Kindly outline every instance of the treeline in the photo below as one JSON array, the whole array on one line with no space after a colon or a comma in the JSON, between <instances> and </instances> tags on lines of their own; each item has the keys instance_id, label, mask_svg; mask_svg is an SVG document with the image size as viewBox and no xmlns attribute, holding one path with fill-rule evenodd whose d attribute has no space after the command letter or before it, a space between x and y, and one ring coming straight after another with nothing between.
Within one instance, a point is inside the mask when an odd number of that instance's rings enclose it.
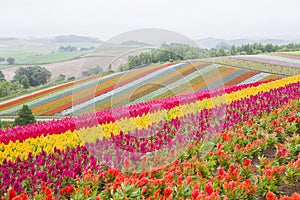
<instances>
[{"instance_id":1,"label":"treeline","mask_svg":"<svg viewBox=\"0 0 300 200\"><path fill-rule=\"evenodd\" d=\"M128 62L120 67L120 71L123 71L135 68L143 67L148 65L152 63L159 63L163 62L176 61L190 59L194 59L202 57L206 52L196 47L190 46L191 45L173 43L171 44L163 44L160 49L153 49L146 52L142 52L141 54L128 57Z\"/></svg>"},{"instance_id":2,"label":"treeline","mask_svg":"<svg viewBox=\"0 0 300 200\"><path fill-rule=\"evenodd\" d=\"M22 91L31 87L35 87L41 85L47 84L49 81L51 76L51 72L46 69L46 68L38 66L31 66L27 67L22 67L17 70L16 71L12 81L5 80L4 74L0 71L0 98L4 97L21 92Z\"/></svg>"},{"instance_id":3,"label":"treeline","mask_svg":"<svg viewBox=\"0 0 300 200\"><path fill-rule=\"evenodd\" d=\"M247 44L239 46L232 45L229 49L227 49L223 46L217 49L212 49L208 50L210 58L211 57L225 56L242 55L252 55L264 53L281 52L299 51L300 49L300 43L293 43L282 45L278 45L268 44L264 45L260 43L255 43L253 44Z\"/></svg>"},{"instance_id":4,"label":"treeline","mask_svg":"<svg viewBox=\"0 0 300 200\"><path fill-rule=\"evenodd\" d=\"M173 43L168 45L167 44L163 44L160 49L156 49L150 50L146 52L142 52L141 54L128 57L128 61L125 65L121 65L119 70L123 71L135 68L138 68L146 66L152 63L160 63L165 62L178 61L192 59L199 59L203 58L223 56L244 55L251 55L263 53L281 52L296 51L300 51L300 44L294 43L283 45L278 45L268 44L264 45L260 43L248 44L237 46L234 45L227 49L223 46L217 49L202 49L188 45L184 44L179 44Z\"/></svg>"}]
</instances>

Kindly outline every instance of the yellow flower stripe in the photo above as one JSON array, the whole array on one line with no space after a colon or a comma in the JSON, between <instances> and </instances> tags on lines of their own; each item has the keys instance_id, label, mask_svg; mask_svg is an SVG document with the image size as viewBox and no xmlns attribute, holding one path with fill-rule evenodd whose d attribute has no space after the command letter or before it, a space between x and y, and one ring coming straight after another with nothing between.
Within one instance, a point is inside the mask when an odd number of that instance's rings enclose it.
<instances>
[{"instance_id":1,"label":"yellow flower stripe","mask_svg":"<svg viewBox=\"0 0 300 200\"><path fill-rule=\"evenodd\" d=\"M5 157L9 160L15 160L18 156L22 159L26 159L28 155L29 151L30 152L34 155L38 154L44 150L48 153L50 153L54 152L54 147L55 147L62 150L68 147L75 147L79 145L82 145L81 140L78 135L77 131L71 132L72 131L68 131L63 134L57 134L45 136L41 136L36 138L30 138L26 140L23 142L19 142L18 140L15 142L10 142L8 145L0 144L0 163Z\"/></svg>"},{"instance_id":2,"label":"yellow flower stripe","mask_svg":"<svg viewBox=\"0 0 300 200\"><path fill-rule=\"evenodd\" d=\"M29 152L30 152L34 155L39 153L43 150L49 153L53 152L54 148L55 147L62 150L68 146L72 148L85 143L95 141L96 138L102 139L104 137L110 138L111 133L118 134L121 130L125 133L139 129L145 128L152 124L163 120L167 120L178 117L181 117L186 114L191 113L195 113L205 108L209 109L224 103L229 104L235 100L239 100L245 97L249 97L256 94L270 91L272 89L282 87L288 84L295 83L300 81L300 75L298 75L260 85L255 87L248 88L227 94L227 93L217 97L205 99L188 104L175 107L169 110L161 110L157 112L144 115L140 117L132 118L125 118L113 123L104 124L89 128L83 128L72 132L68 131L64 133L38 137L33 139L28 139L21 143L18 141L10 143L6 145L2 143L0 145L0 163L5 158L11 160L15 160L18 155L22 159L26 159Z\"/></svg>"}]
</instances>

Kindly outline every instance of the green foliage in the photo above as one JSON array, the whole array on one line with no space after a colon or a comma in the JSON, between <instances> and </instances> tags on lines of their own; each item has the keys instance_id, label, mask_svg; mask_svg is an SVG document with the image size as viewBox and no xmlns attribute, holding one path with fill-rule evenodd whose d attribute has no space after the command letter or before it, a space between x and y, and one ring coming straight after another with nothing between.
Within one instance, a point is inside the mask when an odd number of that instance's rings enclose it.
<instances>
[{"instance_id":1,"label":"green foliage","mask_svg":"<svg viewBox=\"0 0 300 200\"><path fill-rule=\"evenodd\" d=\"M73 75L72 77L70 77L66 80L70 81L74 81L76 79Z\"/></svg>"},{"instance_id":2,"label":"green foliage","mask_svg":"<svg viewBox=\"0 0 300 200\"><path fill-rule=\"evenodd\" d=\"M61 82L65 80L66 76L62 74L61 74L56 78L55 82Z\"/></svg>"},{"instance_id":3,"label":"green foliage","mask_svg":"<svg viewBox=\"0 0 300 200\"><path fill-rule=\"evenodd\" d=\"M13 127L14 126L14 122L8 121L1 121L0 119L0 129L4 129L8 127L9 128Z\"/></svg>"},{"instance_id":4,"label":"green foliage","mask_svg":"<svg viewBox=\"0 0 300 200\"><path fill-rule=\"evenodd\" d=\"M6 60L9 65L11 65L15 63L15 59L11 57L8 57Z\"/></svg>"},{"instance_id":5,"label":"green foliage","mask_svg":"<svg viewBox=\"0 0 300 200\"><path fill-rule=\"evenodd\" d=\"M28 67L22 67L17 70L13 78L14 81L18 81L19 83L21 82L21 78L23 75L27 76L28 79L31 86L37 86L42 84L46 84L49 80L51 76L51 74L46 68L38 66L30 66Z\"/></svg>"},{"instance_id":6,"label":"green foliage","mask_svg":"<svg viewBox=\"0 0 300 200\"><path fill-rule=\"evenodd\" d=\"M102 68L98 65L94 68L88 69L89 70L85 71L82 72L82 76L86 77L87 76L98 75L103 72Z\"/></svg>"},{"instance_id":7,"label":"green foliage","mask_svg":"<svg viewBox=\"0 0 300 200\"><path fill-rule=\"evenodd\" d=\"M20 80L19 83L24 87L22 88L26 89L30 87L30 83L28 77L26 75L22 75L21 77L20 75Z\"/></svg>"},{"instance_id":8,"label":"green foliage","mask_svg":"<svg viewBox=\"0 0 300 200\"><path fill-rule=\"evenodd\" d=\"M16 93L22 89L22 85L21 85L17 82L12 82L4 80L2 81L0 81L0 97L4 97L14 93Z\"/></svg>"},{"instance_id":9,"label":"green foliage","mask_svg":"<svg viewBox=\"0 0 300 200\"><path fill-rule=\"evenodd\" d=\"M237 46L233 45L227 52L222 45L219 49L214 49L208 50L211 57L221 56L238 55L254 55L263 53L282 52L287 51L285 52L291 51L295 51L300 50L300 44L293 43L284 45L278 45L268 44L264 45L260 43L256 43L252 44L244 44L240 46Z\"/></svg>"},{"instance_id":10,"label":"green foliage","mask_svg":"<svg viewBox=\"0 0 300 200\"><path fill-rule=\"evenodd\" d=\"M184 44L179 44L173 43L169 45L163 44L160 49L154 49L146 52L142 52L140 55L130 56L128 57L128 61L126 65L121 66L119 70L122 71L129 70L134 68L138 68L146 66L152 63L159 63L163 62L176 61L188 59L194 59L198 58L203 57L201 50L199 48Z\"/></svg>"},{"instance_id":11,"label":"green foliage","mask_svg":"<svg viewBox=\"0 0 300 200\"><path fill-rule=\"evenodd\" d=\"M2 72L1 70L0 72L0 81L4 81L5 79L5 77L3 73Z\"/></svg>"},{"instance_id":12,"label":"green foliage","mask_svg":"<svg viewBox=\"0 0 300 200\"><path fill-rule=\"evenodd\" d=\"M29 105L23 105L21 109L19 111L16 118L15 119L15 123L16 125L20 125L31 124L36 122L35 116L33 114L31 110L28 106Z\"/></svg>"}]
</instances>

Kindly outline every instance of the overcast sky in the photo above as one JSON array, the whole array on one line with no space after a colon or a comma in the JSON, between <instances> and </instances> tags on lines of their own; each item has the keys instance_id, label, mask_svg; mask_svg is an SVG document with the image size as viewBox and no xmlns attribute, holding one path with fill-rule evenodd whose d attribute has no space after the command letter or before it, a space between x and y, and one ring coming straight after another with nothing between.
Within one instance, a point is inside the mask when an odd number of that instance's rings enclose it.
<instances>
[{"instance_id":1,"label":"overcast sky","mask_svg":"<svg viewBox=\"0 0 300 200\"><path fill-rule=\"evenodd\" d=\"M300 15L299 11L300 5L300 0L183 0L70 0L0 0L0 37L5 36L54 36L60 34L73 34L88 35L98 37L104 41L120 33L141 28L160 28L167 29L181 33L193 39L212 37L229 39L244 38L270 38L293 39L300 39Z\"/></svg>"}]
</instances>

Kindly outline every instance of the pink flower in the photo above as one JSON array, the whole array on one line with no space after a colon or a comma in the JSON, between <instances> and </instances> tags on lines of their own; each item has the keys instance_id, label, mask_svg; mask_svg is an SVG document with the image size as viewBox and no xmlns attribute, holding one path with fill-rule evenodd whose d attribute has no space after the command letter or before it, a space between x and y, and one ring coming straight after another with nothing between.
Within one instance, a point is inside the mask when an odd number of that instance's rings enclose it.
<instances>
[{"instance_id":1,"label":"pink flower","mask_svg":"<svg viewBox=\"0 0 300 200\"><path fill-rule=\"evenodd\" d=\"M289 155L290 153L288 149L284 148L281 149L277 151L277 155L279 155L281 157L285 157Z\"/></svg>"}]
</instances>

